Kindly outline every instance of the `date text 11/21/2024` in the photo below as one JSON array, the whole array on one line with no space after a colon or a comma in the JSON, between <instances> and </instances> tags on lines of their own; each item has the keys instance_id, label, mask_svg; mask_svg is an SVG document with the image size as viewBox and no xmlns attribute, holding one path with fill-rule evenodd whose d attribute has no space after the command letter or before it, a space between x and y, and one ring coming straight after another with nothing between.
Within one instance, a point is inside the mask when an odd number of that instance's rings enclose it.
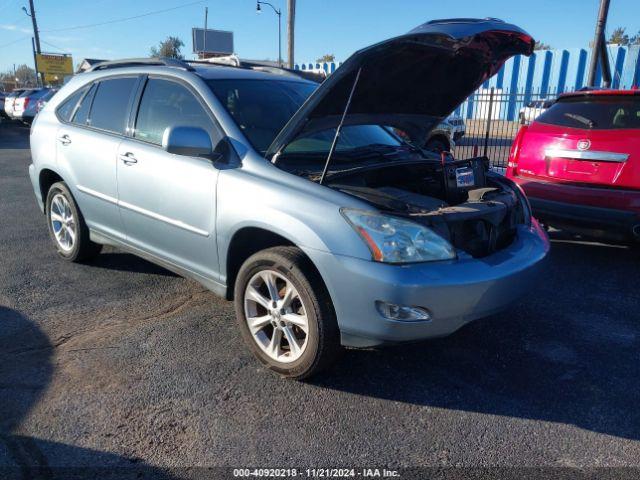
<instances>
[{"instance_id":1,"label":"date text 11/21/2024","mask_svg":"<svg viewBox=\"0 0 640 480\"><path fill-rule=\"evenodd\" d=\"M233 470L233 476L237 478L247 477L270 478L294 478L296 477L307 478L398 478L402 475L396 470L381 468L364 468L360 469L350 468L309 468L305 469L287 468L257 468L253 469L245 468L238 468Z\"/></svg>"}]
</instances>

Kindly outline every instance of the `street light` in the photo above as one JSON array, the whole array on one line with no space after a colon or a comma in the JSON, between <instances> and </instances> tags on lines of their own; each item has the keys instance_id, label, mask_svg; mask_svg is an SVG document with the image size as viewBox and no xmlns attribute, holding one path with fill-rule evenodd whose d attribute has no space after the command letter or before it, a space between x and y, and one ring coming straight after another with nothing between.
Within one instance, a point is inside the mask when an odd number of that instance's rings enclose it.
<instances>
[{"instance_id":1,"label":"street light","mask_svg":"<svg viewBox=\"0 0 640 480\"><path fill-rule=\"evenodd\" d=\"M267 5L271 7L278 17L278 63L280 67L282 66L281 47L281 10L274 7L271 3L259 0L257 0L256 11L258 14L262 12L261 5Z\"/></svg>"}]
</instances>

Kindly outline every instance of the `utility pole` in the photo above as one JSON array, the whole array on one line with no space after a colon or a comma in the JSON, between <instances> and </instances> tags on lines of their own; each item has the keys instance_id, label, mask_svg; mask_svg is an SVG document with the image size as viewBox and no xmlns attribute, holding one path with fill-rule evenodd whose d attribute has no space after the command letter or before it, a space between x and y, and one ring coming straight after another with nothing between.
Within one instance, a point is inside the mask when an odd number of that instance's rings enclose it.
<instances>
[{"instance_id":1,"label":"utility pole","mask_svg":"<svg viewBox=\"0 0 640 480\"><path fill-rule=\"evenodd\" d=\"M605 87L610 86L611 80L611 76L606 45L605 32L610 0L601 0L592 48L592 53L590 63L587 86L595 86L596 76L598 61L601 61L603 83Z\"/></svg>"},{"instance_id":2,"label":"utility pole","mask_svg":"<svg viewBox=\"0 0 640 480\"><path fill-rule=\"evenodd\" d=\"M295 14L296 0L288 0L287 34L288 58L288 68L293 69L294 67L294 46Z\"/></svg>"},{"instance_id":3,"label":"utility pole","mask_svg":"<svg viewBox=\"0 0 640 480\"><path fill-rule=\"evenodd\" d=\"M37 61L36 50L35 44L34 37L32 37L32 48L34 60L35 70L35 74L36 86L39 86L38 73ZM42 84L44 87L44 82Z\"/></svg>"},{"instance_id":4,"label":"utility pole","mask_svg":"<svg viewBox=\"0 0 640 480\"><path fill-rule=\"evenodd\" d=\"M31 17L34 33L34 38L35 42L34 49L36 54L41 54L41 49L38 29L34 4L34 0L29 0L30 14L25 7L22 7L24 12ZM37 57L35 57L36 69L36 79L38 76ZM44 76L43 74L41 80L44 86Z\"/></svg>"},{"instance_id":5,"label":"utility pole","mask_svg":"<svg viewBox=\"0 0 640 480\"><path fill-rule=\"evenodd\" d=\"M207 32L208 14L208 7L205 7L204 27L203 38L203 58L206 58L206 36Z\"/></svg>"}]
</instances>

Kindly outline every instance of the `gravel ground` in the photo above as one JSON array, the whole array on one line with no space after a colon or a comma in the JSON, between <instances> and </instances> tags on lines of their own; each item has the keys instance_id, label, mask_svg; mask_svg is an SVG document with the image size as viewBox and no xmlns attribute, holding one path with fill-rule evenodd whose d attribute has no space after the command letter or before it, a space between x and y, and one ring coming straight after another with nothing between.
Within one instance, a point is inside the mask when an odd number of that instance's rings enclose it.
<instances>
[{"instance_id":1,"label":"gravel ground","mask_svg":"<svg viewBox=\"0 0 640 480\"><path fill-rule=\"evenodd\" d=\"M307 384L283 380L259 368L242 344L234 323L232 303L219 299L199 285L128 254L108 248L95 261L82 265L66 263L56 257L26 175L29 162L28 129L0 123L0 423L0 467L42 467L146 465L159 476L176 467L213 466L556 466L575 467L640 466L640 294L638 289L639 253L626 248L579 242L556 236L544 280L510 311L470 324L446 339L380 350L348 351L333 370Z\"/></svg>"}]
</instances>

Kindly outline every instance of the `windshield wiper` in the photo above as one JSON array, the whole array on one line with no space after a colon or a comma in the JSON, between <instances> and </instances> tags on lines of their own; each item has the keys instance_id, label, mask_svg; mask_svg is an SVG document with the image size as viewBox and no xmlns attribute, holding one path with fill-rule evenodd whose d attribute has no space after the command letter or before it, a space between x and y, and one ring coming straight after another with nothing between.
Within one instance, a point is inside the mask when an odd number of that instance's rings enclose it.
<instances>
[{"instance_id":1,"label":"windshield wiper","mask_svg":"<svg viewBox=\"0 0 640 480\"><path fill-rule=\"evenodd\" d=\"M368 158L374 156L385 156L397 153L410 151L406 147L398 145L398 146L383 144L371 144L368 145L357 147L348 150L344 150L334 153L337 155L350 159L357 159Z\"/></svg>"},{"instance_id":2,"label":"windshield wiper","mask_svg":"<svg viewBox=\"0 0 640 480\"><path fill-rule=\"evenodd\" d=\"M589 127L590 128L594 128L596 123L592 120L580 115L572 113L564 113L564 116L583 124Z\"/></svg>"}]
</instances>

